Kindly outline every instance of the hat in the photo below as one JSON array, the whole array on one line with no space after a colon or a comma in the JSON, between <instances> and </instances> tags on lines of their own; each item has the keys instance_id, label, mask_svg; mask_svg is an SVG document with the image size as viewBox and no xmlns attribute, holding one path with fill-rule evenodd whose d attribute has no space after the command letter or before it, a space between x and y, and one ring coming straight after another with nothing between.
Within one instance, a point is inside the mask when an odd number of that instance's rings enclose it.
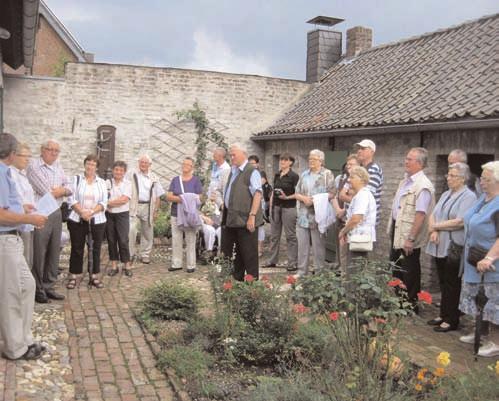
<instances>
[{"instance_id":1,"label":"hat","mask_svg":"<svg viewBox=\"0 0 499 401\"><path fill-rule=\"evenodd\" d=\"M356 146L364 148L369 148L373 150L374 152L376 151L376 147L375 143L371 140L367 139L365 139L355 144Z\"/></svg>"}]
</instances>

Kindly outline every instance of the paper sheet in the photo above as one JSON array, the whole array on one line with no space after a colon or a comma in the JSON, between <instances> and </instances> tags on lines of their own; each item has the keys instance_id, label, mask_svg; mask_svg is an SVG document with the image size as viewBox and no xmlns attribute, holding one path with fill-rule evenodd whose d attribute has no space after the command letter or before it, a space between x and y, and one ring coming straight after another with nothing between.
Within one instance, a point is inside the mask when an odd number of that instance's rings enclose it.
<instances>
[{"instance_id":1,"label":"paper sheet","mask_svg":"<svg viewBox=\"0 0 499 401\"><path fill-rule=\"evenodd\" d=\"M38 200L35 205L35 213L40 214L46 216L48 216L58 209L60 207L56 200L51 193L46 193L43 197Z\"/></svg>"}]
</instances>

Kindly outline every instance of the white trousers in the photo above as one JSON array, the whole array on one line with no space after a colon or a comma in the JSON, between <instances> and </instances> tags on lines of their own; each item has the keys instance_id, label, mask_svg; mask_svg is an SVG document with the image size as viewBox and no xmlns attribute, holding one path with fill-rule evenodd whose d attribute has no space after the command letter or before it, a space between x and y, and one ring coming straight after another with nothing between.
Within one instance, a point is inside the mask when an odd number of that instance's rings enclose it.
<instances>
[{"instance_id":1,"label":"white trousers","mask_svg":"<svg viewBox=\"0 0 499 401\"><path fill-rule=\"evenodd\" d=\"M215 241L215 239L218 239L218 245L220 249L221 243L221 227L216 228L210 225L204 224L203 225L203 233L205 244L205 246L207 251L212 251L214 247Z\"/></svg>"},{"instance_id":2,"label":"white trousers","mask_svg":"<svg viewBox=\"0 0 499 401\"><path fill-rule=\"evenodd\" d=\"M181 230L177 225L177 218L173 216L171 218L172 240L172 268L179 269L183 267L183 236L185 233L186 253L186 265L188 269L196 267L196 229L189 229L185 228Z\"/></svg>"},{"instance_id":3,"label":"white trousers","mask_svg":"<svg viewBox=\"0 0 499 401\"><path fill-rule=\"evenodd\" d=\"M7 357L14 359L18 358L24 354L33 342L31 327L33 315L35 290L37 286L23 254L23 242L21 238L15 235L1 235L0 240L0 335L4 344L3 351Z\"/></svg>"}]
</instances>

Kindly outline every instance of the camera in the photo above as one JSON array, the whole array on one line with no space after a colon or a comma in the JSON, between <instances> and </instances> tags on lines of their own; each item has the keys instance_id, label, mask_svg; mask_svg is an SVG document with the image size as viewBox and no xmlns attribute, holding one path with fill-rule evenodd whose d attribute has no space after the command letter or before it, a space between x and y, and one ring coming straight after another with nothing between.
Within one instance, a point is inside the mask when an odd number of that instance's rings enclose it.
<instances>
[{"instance_id":1,"label":"camera","mask_svg":"<svg viewBox=\"0 0 499 401\"><path fill-rule=\"evenodd\" d=\"M275 188L274 191L274 196L278 197L282 195L284 195L284 194L283 190L279 188Z\"/></svg>"}]
</instances>

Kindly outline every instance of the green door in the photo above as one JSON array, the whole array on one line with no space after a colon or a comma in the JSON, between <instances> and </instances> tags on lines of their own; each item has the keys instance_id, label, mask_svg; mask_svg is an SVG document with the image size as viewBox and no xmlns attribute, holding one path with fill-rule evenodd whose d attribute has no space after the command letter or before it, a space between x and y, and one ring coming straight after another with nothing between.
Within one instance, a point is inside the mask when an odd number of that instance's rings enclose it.
<instances>
[{"instance_id":1,"label":"green door","mask_svg":"<svg viewBox=\"0 0 499 401\"><path fill-rule=\"evenodd\" d=\"M333 172L336 178L342 171L342 167L345 162L348 155L348 151L325 151L325 167L329 169ZM330 229L327 234L326 243L326 260L329 262L334 262L336 259L336 229Z\"/></svg>"}]
</instances>

